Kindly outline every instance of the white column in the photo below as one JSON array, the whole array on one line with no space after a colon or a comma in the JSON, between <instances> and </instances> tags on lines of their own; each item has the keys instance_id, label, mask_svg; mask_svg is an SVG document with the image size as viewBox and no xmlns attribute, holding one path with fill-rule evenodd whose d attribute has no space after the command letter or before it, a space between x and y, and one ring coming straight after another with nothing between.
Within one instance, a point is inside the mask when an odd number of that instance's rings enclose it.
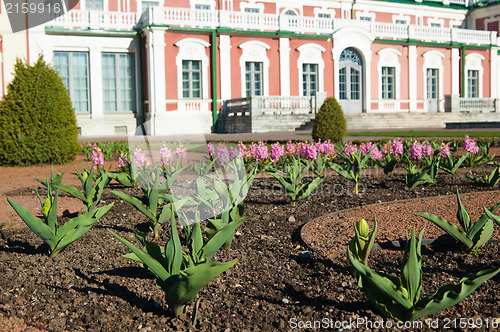
<instances>
[{"instance_id":1,"label":"white column","mask_svg":"<svg viewBox=\"0 0 500 332\"><path fill-rule=\"evenodd\" d=\"M490 52L491 62L490 60L491 66L490 72L491 74L490 82L491 88L490 86L491 96L493 98L498 98L500 97L500 93L499 88L500 88L499 79L499 75L498 73L500 62L499 63L500 57L498 53L500 50L500 48L493 47Z\"/></svg>"},{"instance_id":2,"label":"white column","mask_svg":"<svg viewBox=\"0 0 500 332\"><path fill-rule=\"evenodd\" d=\"M415 45L409 45L408 55L409 59L408 60L408 66L409 80L408 84L409 90L409 110L414 112L417 108L417 88L418 90L417 81L417 50Z\"/></svg>"},{"instance_id":3,"label":"white column","mask_svg":"<svg viewBox=\"0 0 500 332\"><path fill-rule=\"evenodd\" d=\"M89 53L89 57L88 61L89 67L89 72L93 74L90 75L90 104L91 118L102 118L104 115L103 87L102 82L103 82L102 73L102 49L96 46L90 48Z\"/></svg>"},{"instance_id":4,"label":"white column","mask_svg":"<svg viewBox=\"0 0 500 332\"><path fill-rule=\"evenodd\" d=\"M280 65L280 92L281 96L290 96L290 55L289 38L280 38L279 41Z\"/></svg>"},{"instance_id":5,"label":"white column","mask_svg":"<svg viewBox=\"0 0 500 332\"><path fill-rule=\"evenodd\" d=\"M231 58L230 49L231 51L230 36L228 35L220 35L219 38L220 64L220 73L221 99L224 101L232 98L231 83Z\"/></svg>"},{"instance_id":6,"label":"white column","mask_svg":"<svg viewBox=\"0 0 500 332\"><path fill-rule=\"evenodd\" d=\"M165 70L165 51L164 30L161 28L149 28L146 33L147 37L147 46L146 44L148 61L148 90L149 109L151 120L151 128L150 135L155 135L156 127L155 119L158 114L164 114L166 111L166 93Z\"/></svg>"},{"instance_id":7,"label":"white column","mask_svg":"<svg viewBox=\"0 0 500 332\"><path fill-rule=\"evenodd\" d=\"M453 48L452 51L451 62L452 60L452 94L458 96L460 92L459 93L460 87L460 53L458 48Z\"/></svg>"}]
</instances>

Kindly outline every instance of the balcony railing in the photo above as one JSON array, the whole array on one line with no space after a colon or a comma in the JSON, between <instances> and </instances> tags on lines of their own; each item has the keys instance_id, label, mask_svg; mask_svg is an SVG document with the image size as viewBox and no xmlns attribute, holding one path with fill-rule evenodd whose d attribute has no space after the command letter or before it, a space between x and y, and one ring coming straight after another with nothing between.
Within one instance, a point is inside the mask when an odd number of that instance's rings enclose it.
<instances>
[{"instance_id":1,"label":"balcony railing","mask_svg":"<svg viewBox=\"0 0 500 332\"><path fill-rule=\"evenodd\" d=\"M137 13L88 11L84 10L72 10L62 16L56 18L47 24L55 27L95 29L129 30L150 25L158 25L182 27L215 29L220 28L229 28L237 30L258 31L288 31L306 34L331 34L345 27L356 26L365 29L377 38L397 40L414 40L430 42L450 43L455 42L473 45L497 45L497 32L424 26L410 25L352 20L310 17L226 11L195 10L187 8L170 8L150 7L141 16Z\"/></svg>"},{"instance_id":2,"label":"balcony railing","mask_svg":"<svg viewBox=\"0 0 500 332\"><path fill-rule=\"evenodd\" d=\"M82 10L70 10L65 14L54 19L46 24L49 26L75 29L73 28L88 29L100 29L123 30L133 30L141 16L139 13L121 12L111 12Z\"/></svg>"}]
</instances>

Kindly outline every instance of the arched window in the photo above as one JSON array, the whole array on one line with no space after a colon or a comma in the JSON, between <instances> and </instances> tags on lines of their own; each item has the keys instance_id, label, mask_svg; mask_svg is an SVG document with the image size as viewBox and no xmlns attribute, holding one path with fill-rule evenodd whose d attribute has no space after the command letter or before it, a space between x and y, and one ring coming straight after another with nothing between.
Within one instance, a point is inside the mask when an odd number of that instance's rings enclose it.
<instances>
[{"instance_id":1,"label":"arched window","mask_svg":"<svg viewBox=\"0 0 500 332\"><path fill-rule=\"evenodd\" d=\"M443 88L443 75L444 67L442 61L445 56L441 51L431 50L423 54L424 60L423 72L424 82L424 97L427 101L425 106L427 111L433 112L437 112L441 110L444 99Z\"/></svg>"},{"instance_id":2,"label":"arched window","mask_svg":"<svg viewBox=\"0 0 500 332\"><path fill-rule=\"evenodd\" d=\"M238 46L243 50L240 60L241 76L242 87L241 88L241 93L243 97L252 96L265 96L269 95L269 60L267 56L267 52L270 48L269 44L259 41L254 41L250 40L242 43Z\"/></svg>"},{"instance_id":3,"label":"arched window","mask_svg":"<svg viewBox=\"0 0 500 332\"><path fill-rule=\"evenodd\" d=\"M483 70L482 61L486 58L482 55L477 53L472 53L465 56L465 70L464 74L466 78L465 83L465 96L468 98L478 98L483 96L483 88L482 84L483 76Z\"/></svg>"},{"instance_id":4,"label":"arched window","mask_svg":"<svg viewBox=\"0 0 500 332\"><path fill-rule=\"evenodd\" d=\"M322 53L326 51L326 49L320 45L313 43L306 43L296 48L300 53L300 55L297 63L299 75L299 92L301 96L309 96L315 92L320 91L324 91L324 63Z\"/></svg>"},{"instance_id":5,"label":"arched window","mask_svg":"<svg viewBox=\"0 0 500 332\"><path fill-rule=\"evenodd\" d=\"M209 60L205 50L210 44L203 40L196 38L184 38L174 44L180 48L176 58L177 72L178 96L179 99L208 99L208 70Z\"/></svg>"}]
</instances>

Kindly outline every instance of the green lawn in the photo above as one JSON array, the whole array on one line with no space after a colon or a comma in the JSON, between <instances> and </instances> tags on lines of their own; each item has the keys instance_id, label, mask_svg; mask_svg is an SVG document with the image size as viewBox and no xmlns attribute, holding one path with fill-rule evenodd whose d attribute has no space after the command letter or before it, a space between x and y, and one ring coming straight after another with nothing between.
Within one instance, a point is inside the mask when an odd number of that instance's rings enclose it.
<instances>
[{"instance_id":1,"label":"green lawn","mask_svg":"<svg viewBox=\"0 0 500 332\"><path fill-rule=\"evenodd\" d=\"M446 130L434 131L430 130L426 131L419 131L411 130L409 131L374 131L352 132L348 132L346 136L361 137L426 137L463 137L467 134L471 137L500 137L500 131L478 131L456 130Z\"/></svg>"}]
</instances>

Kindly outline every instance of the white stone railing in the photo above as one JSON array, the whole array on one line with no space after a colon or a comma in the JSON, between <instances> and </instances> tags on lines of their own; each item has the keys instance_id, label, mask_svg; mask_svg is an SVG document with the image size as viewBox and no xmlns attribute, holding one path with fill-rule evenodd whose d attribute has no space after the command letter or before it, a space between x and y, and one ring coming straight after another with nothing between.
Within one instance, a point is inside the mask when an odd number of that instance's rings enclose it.
<instances>
[{"instance_id":1,"label":"white stone railing","mask_svg":"<svg viewBox=\"0 0 500 332\"><path fill-rule=\"evenodd\" d=\"M307 114L311 112L311 97L287 96L256 96L252 98L252 112L267 113L280 113Z\"/></svg>"},{"instance_id":2,"label":"white stone railing","mask_svg":"<svg viewBox=\"0 0 500 332\"><path fill-rule=\"evenodd\" d=\"M496 112L495 105L495 98L459 98L460 112Z\"/></svg>"},{"instance_id":3,"label":"white stone railing","mask_svg":"<svg viewBox=\"0 0 500 332\"><path fill-rule=\"evenodd\" d=\"M456 95L445 95L445 111L448 112L475 113L479 113L500 112L500 99L496 98L467 98L459 97Z\"/></svg>"},{"instance_id":4,"label":"white stone railing","mask_svg":"<svg viewBox=\"0 0 500 332\"><path fill-rule=\"evenodd\" d=\"M101 29L124 30L133 30L141 16L139 13L123 12L111 12L82 10L70 10L65 14L54 19L47 23L47 26L60 27L64 28Z\"/></svg>"},{"instance_id":5,"label":"white stone railing","mask_svg":"<svg viewBox=\"0 0 500 332\"><path fill-rule=\"evenodd\" d=\"M56 18L47 24L55 27L124 30L131 30L135 28L150 25L160 25L212 29L225 27L238 30L275 31L289 31L307 34L332 34L336 31L347 26L357 26L365 29L371 33L377 38L399 40L416 40L430 42L450 43L455 42L474 45L497 45L497 32L462 29L457 29L423 26L352 20L282 15L263 13L250 13L230 11L195 10L188 8L150 7L141 16L137 13L88 11L82 10L72 10L62 16Z\"/></svg>"}]
</instances>

